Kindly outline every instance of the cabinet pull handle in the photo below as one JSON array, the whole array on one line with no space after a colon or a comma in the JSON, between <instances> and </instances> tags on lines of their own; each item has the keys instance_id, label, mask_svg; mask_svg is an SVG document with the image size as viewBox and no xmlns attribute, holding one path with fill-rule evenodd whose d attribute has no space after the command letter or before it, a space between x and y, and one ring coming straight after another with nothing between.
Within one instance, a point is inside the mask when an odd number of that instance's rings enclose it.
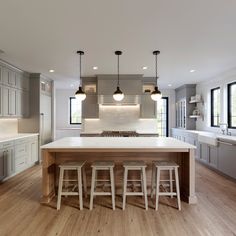
<instances>
[{"instance_id":1,"label":"cabinet pull handle","mask_svg":"<svg viewBox=\"0 0 236 236\"><path fill-rule=\"evenodd\" d=\"M220 143L231 146L235 146L236 144L234 144L222 141L218 141L218 143Z\"/></svg>"}]
</instances>

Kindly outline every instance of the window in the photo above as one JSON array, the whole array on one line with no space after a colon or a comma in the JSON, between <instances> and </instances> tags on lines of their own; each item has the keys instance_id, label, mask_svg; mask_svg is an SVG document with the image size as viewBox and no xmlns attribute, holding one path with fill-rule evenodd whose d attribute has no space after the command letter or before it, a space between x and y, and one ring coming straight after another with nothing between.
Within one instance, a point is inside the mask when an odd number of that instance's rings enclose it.
<instances>
[{"instance_id":1,"label":"window","mask_svg":"<svg viewBox=\"0 0 236 236\"><path fill-rule=\"evenodd\" d=\"M214 127L219 127L220 121L220 88L218 87L219 88L215 88L211 90L211 126Z\"/></svg>"},{"instance_id":2,"label":"window","mask_svg":"<svg viewBox=\"0 0 236 236\"><path fill-rule=\"evenodd\" d=\"M236 128L236 82L232 82L234 83L228 84L228 124L229 128Z\"/></svg>"},{"instance_id":3,"label":"window","mask_svg":"<svg viewBox=\"0 0 236 236\"><path fill-rule=\"evenodd\" d=\"M70 124L81 124L81 103L82 105L81 101L80 101L74 97L70 97Z\"/></svg>"},{"instance_id":4,"label":"window","mask_svg":"<svg viewBox=\"0 0 236 236\"><path fill-rule=\"evenodd\" d=\"M159 136L168 136L168 97L162 97L162 99L156 103L157 105L157 130L159 134Z\"/></svg>"}]
</instances>

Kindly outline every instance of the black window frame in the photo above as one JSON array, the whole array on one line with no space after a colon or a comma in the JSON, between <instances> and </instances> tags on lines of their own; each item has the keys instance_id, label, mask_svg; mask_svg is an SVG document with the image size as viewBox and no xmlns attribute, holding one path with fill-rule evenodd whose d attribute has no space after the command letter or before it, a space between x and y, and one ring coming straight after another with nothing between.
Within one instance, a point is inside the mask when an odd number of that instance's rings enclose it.
<instances>
[{"instance_id":1,"label":"black window frame","mask_svg":"<svg viewBox=\"0 0 236 236\"><path fill-rule=\"evenodd\" d=\"M211 89L211 115L210 113L211 117L211 127L220 127L220 125L215 125L214 122L214 100L213 95L215 90L220 90L221 88L220 87L216 87L216 88Z\"/></svg>"},{"instance_id":2,"label":"black window frame","mask_svg":"<svg viewBox=\"0 0 236 236\"><path fill-rule=\"evenodd\" d=\"M236 126L232 126L232 120L231 101L230 96L231 98L231 89L230 89L232 85L236 85L236 81L233 82L228 84L227 87L227 116L228 124L228 128L232 129L236 129Z\"/></svg>"},{"instance_id":3,"label":"black window frame","mask_svg":"<svg viewBox=\"0 0 236 236\"><path fill-rule=\"evenodd\" d=\"M70 125L81 125L81 121L80 123L72 123L71 110L72 109L71 105L71 101L74 99L77 99L74 97L70 97L69 104L70 102L70 108L69 112L70 116L69 114L70 118ZM81 103L81 105L82 105L82 104Z\"/></svg>"},{"instance_id":4,"label":"black window frame","mask_svg":"<svg viewBox=\"0 0 236 236\"><path fill-rule=\"evenodd\" d=\"M166 100L166 137L169 137L169 97L164 97L160 98Z\"/></svg>"}]
</instances>

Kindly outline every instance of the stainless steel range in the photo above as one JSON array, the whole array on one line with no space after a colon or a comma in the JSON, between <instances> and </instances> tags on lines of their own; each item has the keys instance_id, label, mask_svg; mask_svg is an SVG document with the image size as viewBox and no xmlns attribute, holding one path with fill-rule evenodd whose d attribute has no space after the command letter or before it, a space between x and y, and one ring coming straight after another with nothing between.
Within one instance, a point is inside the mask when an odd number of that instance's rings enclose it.
<instances>
[{"instance_id":1,"label":"stainless steel range","mask_svg":"<svg viewBox=\"0 0 236 236\"><path fill-rule=\"evenodd\" d=\"M101 134L102 137L137 137L140 135L135 131L103 131Z\"/></svg>"}]
</instances>

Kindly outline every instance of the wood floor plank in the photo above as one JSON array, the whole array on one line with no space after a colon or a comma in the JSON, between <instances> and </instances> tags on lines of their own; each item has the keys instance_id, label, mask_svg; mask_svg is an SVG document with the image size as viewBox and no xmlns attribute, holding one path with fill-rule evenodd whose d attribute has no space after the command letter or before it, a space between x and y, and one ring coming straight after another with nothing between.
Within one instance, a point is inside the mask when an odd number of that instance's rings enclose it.
<instances>
[{"instance_id":1,"label":"wood floor plank","mask_svg":"<svg viewBox=\"0 0 236 236\"><path fill-rule=\"evenodd\" d=\"M39 203L41 195L41 166L36 166L8 180L0 185L0 236L32 236L62 236L66 235L71 236L76 235L132 236L160 235L165 236L178 235L185 236L189 235L198 236L213 235L215 236L236 235L236 183L216 173L197 163L196 168L196 185L198 201L198 205L188 205L182 201L182 211L179 211L175 208L176 204L175 199L161 197L159 211L154 211L154 202L149 198L149 211L143 209L144 200L140 197L128 197L126 211L121 210L122 200L120 196L116 196L116 211L111 210L111 199L108 197L96 197L93 211L88 210L89 202L89 198L84 201L85 207L83 211L79 210L78 197L70 197L62 200L62 206L60 211L56 211L56 198L50 206L44 206Z\"/></svg>"}]
</instances>

